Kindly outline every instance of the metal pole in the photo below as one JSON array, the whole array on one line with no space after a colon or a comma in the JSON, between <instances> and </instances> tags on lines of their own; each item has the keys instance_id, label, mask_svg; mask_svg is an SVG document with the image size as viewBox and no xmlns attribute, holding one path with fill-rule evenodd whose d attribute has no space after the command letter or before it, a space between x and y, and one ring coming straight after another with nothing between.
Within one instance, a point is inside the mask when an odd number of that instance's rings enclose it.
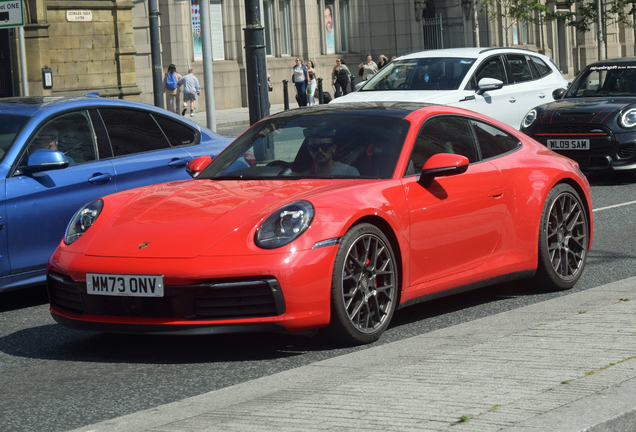
<instances>
[{"instance_id":1,"label":"metal pole","mask_svg":"<svg viewBox=\"0 0 636 432\"><path fill-rule=\"evenodd\" d=\"M26 56L25 42L24 37L24 30L21 25L18 29L19 42L20 54L20 71L22 86L22 96L29 96L28 81L27 71Z\"/></svg>"},{"instance_id":2,"label":"metal pole","mask_svg":"<svg viewBox=\"0 0 636 432\"><path fill-rule=\"evenodd\" d=\"M323 84L323 78L318 78L318 84L319 100L319 104L324 104L324 99Z\"/></svg>"},{"instance_id":3,"label":"metal pole","mask_svg":"<svg viewBox=\"0 0 636 432\"><path fill-rule=\"evenodd\" d=\"M600 61L602 58L603 31L602 27L601 4L601 0L597 0L597 23L598 29L597 36L598 48L597 46L598 54L598 60Z\"/></svg>"},{"instance_id":4,"label":"metal pole","mask_svg":"<svg viewBox=\"0 0 636 432\"><path fill-rule=\"evenodd\" d=\"M289 105L288 88L288 80L283 80L283 88L284 106L284 110L288 110L290 109Z\"/></svg>"},{"instance_id":5,"label":"metal pole","mask_svg":"<svg viewBox=\"0 0 636 432\"><path fill-rule=\"evenodd\" d=\"M152 71L153 81L154 105L161 108L164 108L164 104L163 83L162 78L163 74L161 60L160 41L158 19L159 14L157 0L148 0L149 26L151 51Z\"/></svg>"},{"instance_id":6,"label":"metal pole","mask_svg":"<svg viewBox=\"0 0 636 432\"><path fill-rule=\"evenodd\" d=\"M247 84L250 125L254 124L263 118L269 115L269 103L267 81L267 70L265 48L264 28L261 24L260 19L261 15L259 1L257 0L246 0L245 6L246 16L245 40Z\"/></svg>"},{"instance_id":7,"label":"metal pole","mask_svg":"<svg viewBox=\"0 0 636 432\"><path fill-rule=\"evenodd\" d=\"M211 46L211 28L210 24L211 20L210 4L209 0L200 0L201 24L201 37L204 79L205 87L206 117L207 127L216 132L215 105L213 75L213 67L212 63L213 57Z\"/></svg>"}]
</instances>

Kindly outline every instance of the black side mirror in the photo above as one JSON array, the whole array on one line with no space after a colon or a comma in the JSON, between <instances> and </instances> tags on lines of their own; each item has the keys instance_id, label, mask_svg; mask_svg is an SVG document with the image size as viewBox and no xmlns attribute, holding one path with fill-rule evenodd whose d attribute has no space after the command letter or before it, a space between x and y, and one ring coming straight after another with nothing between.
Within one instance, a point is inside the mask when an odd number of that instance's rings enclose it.
<instances>
[{"instance_id":1,"label":"black side mirror","mask_svg":"<svg viewBox=\"0 0 636 432\"><path fill-rule=\"evenodd\" d=\"M559 89L555 89L552 93L552 96L554 100L558 100L561 99L566 92L567 90L563 88L557 88Z\"/></svg>"}]
</instances>

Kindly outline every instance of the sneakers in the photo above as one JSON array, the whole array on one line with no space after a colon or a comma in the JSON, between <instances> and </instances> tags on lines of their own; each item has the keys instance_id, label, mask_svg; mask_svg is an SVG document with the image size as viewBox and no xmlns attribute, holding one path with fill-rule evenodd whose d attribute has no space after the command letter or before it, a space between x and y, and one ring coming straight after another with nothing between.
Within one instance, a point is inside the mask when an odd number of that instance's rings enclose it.
<instances>
[{"instance_id":1,"label":"sneakers","mask_svg":"<svg viewBox=\"0 0 636 432\"><path fill-rule=\"evenodd\" d=\"M194 116L194 112L196 111L192 110L190 112L190 117L193 117Z\"/></svg>"},{"instance_id":2,"label":"sneakers","mask_svg":"<svg viewBox=\"0 0 636 432\"><path fill-rule=\"evenodd\" d=\"M184 116L187 110L187 107L184 107L181 113L182 116Z\"/></svg>"}]
</instances>

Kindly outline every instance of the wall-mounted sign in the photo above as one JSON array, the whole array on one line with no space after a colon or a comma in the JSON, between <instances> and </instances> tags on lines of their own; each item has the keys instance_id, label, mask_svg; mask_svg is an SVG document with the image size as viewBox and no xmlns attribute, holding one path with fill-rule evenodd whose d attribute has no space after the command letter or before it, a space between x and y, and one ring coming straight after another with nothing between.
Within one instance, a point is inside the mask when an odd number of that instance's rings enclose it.
<instances>
[{"instance_id":1,"label":"wall-mounted sign","mask_svg":"<svg viewBox=\"0 0 636 432\"><path fill-rule=\"evenodd\" d=\"M92 11L82 10L66 10L66 16L67 22L89 22L93 20Z\"/></svg>"},{"instance_id":2,"label":"wall-mounted sign","mask_svg":"<svg viewBox=\"0 0 636 432\"><path fill-rule=\"evenodd\" d=\"M0 0L0 28L20 27L24 26L23 11L23 4L22 0Z\"/></svg>"}]
</instances>

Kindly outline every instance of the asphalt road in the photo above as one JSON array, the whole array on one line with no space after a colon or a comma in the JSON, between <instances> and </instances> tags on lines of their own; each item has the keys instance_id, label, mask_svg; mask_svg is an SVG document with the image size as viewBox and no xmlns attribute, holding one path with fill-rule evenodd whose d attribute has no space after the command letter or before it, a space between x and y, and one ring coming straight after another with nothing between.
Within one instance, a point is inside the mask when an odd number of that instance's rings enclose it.
<instances>
[{"instance_id":1,"label":"asphalt road","mask_svg":"<svg viewBox=\"0 0 636 432\"><path fill-rule=\"evenodd\" d=\"M110 335L67 330L53 322L49 315L43 286L31 290L0 294L0 429L10 431L64 431L178 400L367 347L346 348L330 345L316 338L273 335L215 336L181 338ZM513 283L499 285L406 308L397 312L389 329L376 344L383 344L574 292L630 277L636 276L636 235L636 180L591 176L595 234L593 249L589 255L585 272L576 287L569 291L541 293L532 291Z\"/></svg>"}]
</instances>

